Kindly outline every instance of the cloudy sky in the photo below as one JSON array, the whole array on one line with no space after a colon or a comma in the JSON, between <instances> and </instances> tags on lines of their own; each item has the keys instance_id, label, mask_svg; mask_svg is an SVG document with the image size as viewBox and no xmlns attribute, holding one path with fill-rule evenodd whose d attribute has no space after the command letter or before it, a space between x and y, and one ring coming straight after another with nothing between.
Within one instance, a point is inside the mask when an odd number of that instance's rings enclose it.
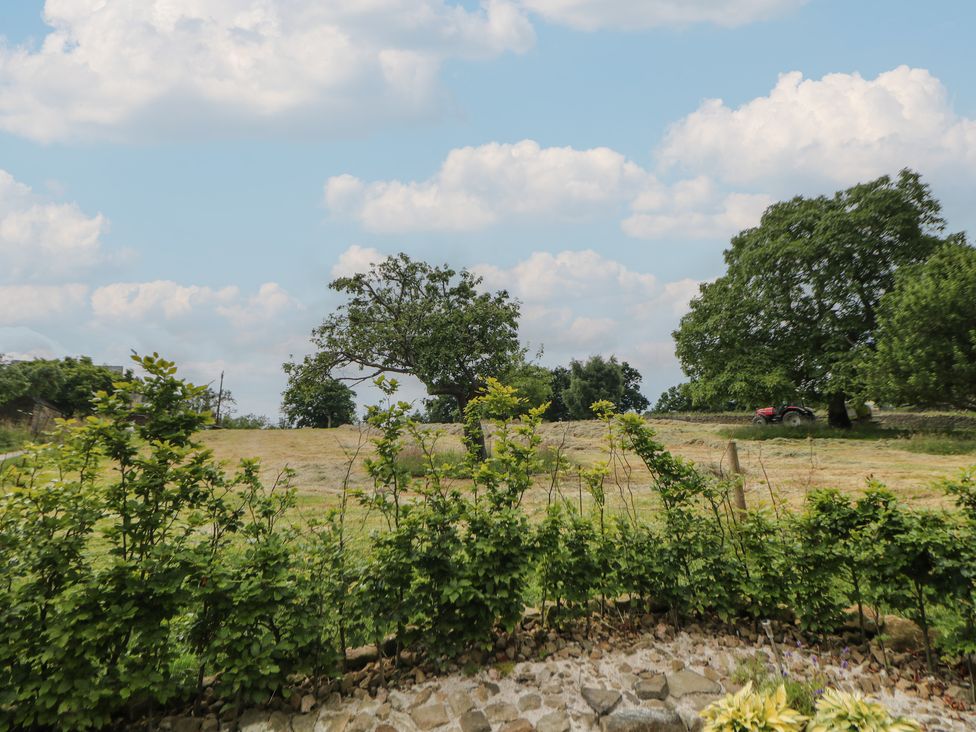
<instances>
[{"instance_id":1,"label":"cloudy sky","mask_svg":"<svg viewBox=\"0 0 976 732\"><path fill-rule=\"evenodd\" d=\"M824 193L910 165L924 173L955 231L976 229L976 55L971 48L976 5L964 0L487 0L21 0L0 2L0 352L15 357L89 354L102 363L123 363L131 349L161 352L201 384L225 374L242 410L276 416L284 361L308 352L308 333L337 303L327 281L395 251L479 271L490 288L506 288L523 302L523 337L551 365L597 353L616 354L642 369L648 398L681 379L669 336L700 282L722 274L722 252L731 234L756 223L765 205L792 195Z\"/></svg>"}]
</instances>

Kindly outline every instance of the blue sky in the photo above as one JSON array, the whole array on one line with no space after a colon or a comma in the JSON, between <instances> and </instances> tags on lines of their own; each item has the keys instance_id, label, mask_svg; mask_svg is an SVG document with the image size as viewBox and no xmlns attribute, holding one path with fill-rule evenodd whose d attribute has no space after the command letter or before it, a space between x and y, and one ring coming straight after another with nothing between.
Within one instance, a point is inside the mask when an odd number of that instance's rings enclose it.
<instances>
[{"instance_id":1,"label":"blue sky","mask_svg":"<svg viewBox=\"0 0 976 732\"><path fill-rule=\"evenodd\" d=\"M976 180L976 109L971 42L976 6L959 0L930 3L814 0L496 0L455 4L444 0L150 0L137 4L113 0L0 3L0 351L14 356L86 354L118 364L130 350L159 351L183 364L187 375L204 383L224 372L242 411L276 414L283 361L307 352L309 330L338 303L325 287L330 278L396 251L479 270L490 287L506 287L524 302L523 335L550 365L597 353L615 353L641 368L649 398L681 378L669 337L700 282L722 274L722 251L732 233L756 223L765 204L796 194L824 193L907 166L920 170L943 202L951 230L973 230Z\"/></svg>"}]
</instances>

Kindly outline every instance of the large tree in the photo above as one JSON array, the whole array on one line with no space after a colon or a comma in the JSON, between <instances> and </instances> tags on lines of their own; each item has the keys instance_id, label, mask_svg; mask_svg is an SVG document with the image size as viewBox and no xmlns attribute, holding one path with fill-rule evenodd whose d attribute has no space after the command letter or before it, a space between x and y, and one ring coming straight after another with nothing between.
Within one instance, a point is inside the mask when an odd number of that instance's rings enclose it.
<instances>
[{"instance_id":1,"label":"large tree","mask_svg":"<svg viewBox=\"0 0 976 732\"><path fill-rule=\"evenodd\" d=\"M814 198L799 197L769 207L758 226L739 233L725 252L726 275L704 285L674 334L677 354L690 381L695 402L714 403L728 400L756 404L797 399L827 402L831 425L850 426L845 403L859 383L864 351L872 346L880 298L892 287L898 269L925 261L944 241L940 206L918 174L904 169L895 181L887 176L833 194Z\"/></svg>"},{"instance_id":2,"label":"large tree","mask_svg":"<svg viewBox=\"0 0 976 732\"><path fill-rule=\"evenodd\" d=\"M879 311L875 352L869 361L867 394L880 399L900 404L968 409L976 409L976 250L961 240L944 246L923 264L904 269L897 274L894 288L882 298Z\"/></svg>"},{"instance_id":3,"label":"large tree","mask_svg":"<svg viewBox=\"0 0 976 732\"><path fill-rule=\"evenodd\" d=\"M368 373L354 378L357 382L385 373L410 374L423 383L429 394L453 397L460 413L483 386L487 377L501 377L522 361L524 353L518 338L519 303L505 291L487 292L478 289L482 279L466 270L456 271L447 266L435 266L412 259L401 253L372 266L369 271L334 280L329 287L349 298L313 332L313 340L321 351L316 358L333 373L352 365Z\"/></svg>"}]
</instances>

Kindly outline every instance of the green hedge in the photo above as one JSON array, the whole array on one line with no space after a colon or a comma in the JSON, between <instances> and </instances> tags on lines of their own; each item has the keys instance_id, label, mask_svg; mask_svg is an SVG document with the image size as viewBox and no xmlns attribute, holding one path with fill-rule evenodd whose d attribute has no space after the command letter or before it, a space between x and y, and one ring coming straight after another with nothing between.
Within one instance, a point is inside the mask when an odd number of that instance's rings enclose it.
<instances>
[{"instance_id":1,"label":"green hedge","mask_svg":"<svg viewBox=\"0 0 976 732\"><path fill-rule=\"evenodd\" d=\"M677 622L699 616L796 619L813 634L838 629L849 605L910 616L925 629L939 623L939 648L927 649L933 666L938 652L961 659L976 650L976 473L945 484L961 509L951 514L913 510L875 484L857 501L829 491L813 494L802 513L758 511L740 515L730 505L731 484L705 475L655 442L652 430L636 415L618 415L606 401L593 406L606 428L608 461L583 469L546 457L550 471L578 471L579 486L591 496L587 513L552 490L544 519L531 525L521 504L543 468L538 431L545 406L526 411L514 391L493 381L468 410L467 419L492 422L493 456L482 463L468 450L459 482L457 466L431 460L419 479L400 458L407 443L433 457L437 437L408 418L410 404L393 401L396 383L378 380L392 403L368 411L376 448L365 462L373 488L356 493L343 484L337 508L307 524L293 521L295 494L287 472L265 487L252 460L228 474L193 437L209 419L187 406L199 390L177 378L174 365L155 356L138 359L148 378L120 383L95 398L95 413L0 476L0 727L96 728L122 716L147 715L191 701L201 692L203 676L217 675L216 693L238 705L264 702L286 685L290 674L328 675L340 672L343 648L388 638L438 661L491 643L496 630L514 628L528 602L541 603L549 620L589 612L594 603L627 596L637 609L666 607ZM345 514L351 501L362 503L383 517L383 529L351 542ZM658 510L641 512L627 491L654 493ZM651 479L641 486L627 470L637 461L649 468ZM608 494L624 495L625 510L610 510Z\"/></svg>"}]
</instances>

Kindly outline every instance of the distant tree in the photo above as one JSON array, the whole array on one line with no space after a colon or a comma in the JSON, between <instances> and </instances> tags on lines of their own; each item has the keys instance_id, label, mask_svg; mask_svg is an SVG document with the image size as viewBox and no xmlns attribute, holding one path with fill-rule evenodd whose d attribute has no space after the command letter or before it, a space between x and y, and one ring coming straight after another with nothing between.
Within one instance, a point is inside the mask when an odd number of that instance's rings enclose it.
<instances>
[{"instance_id":1,"label":"distant tree","mask_svg":"<svg viewBox=\"0 0 976 732\"><path fill-rule=\"evenodd\" d=\"M713 282L704 284L674 334L677 354L691 383L695 403L765 404L794 399L827 402L830 425L850 426L845 400L858 390L865 350L873 341L880 299L892 286L898 269L922 262L943 244L940 206L916 172L904 170L895 181L886 176L825 197L795 199L770 206L757 227L740 232L725 253L727 273Z\"/></svg>"},{"instance_id":2,"label":"distant tree","mask_svg":"<svg viewBox=\"0 0 976 732\"><path fill-rule=\"evenodd\" d=\"M584 363L576 360L571 362L569 372L569 383L562 393L562 399L566 407L568 418L575 420L592 418L591 404L600 400L608 400L618 405L618 409L643 411L648 405L648 401L639 393L640 374L625 362L621 363L613 356L608 359L598 356L593 356Z\"/></svg>"},{"instance_id":3,"label":"distant tree","mask_svg":"<svg viewBox=\"0 0 976 732\"><path fill-rule=\"evenodd\" d=\"M281 409L285 424L290 427L332 427L355 422L355 395L351 388L329 375L329 363L324 363L317 357L306 357L302 363L285 363L283 367L288 377L287 385L282 395Z\"/></svg>"},{"instance_id":4,"label":"distant tree","mask_svg":"<svg viewBox=\"0 0 976 732\"><path fill-rule=\"evenodd\" d=\"M460 413L483 386L487 377L500 377L522 361L524 353L518 338L519 304L504 291L490 292L479 291L480 278L466 270L456 271L447 266L436 266L413 260L401 253L372 266L369 271L334 280L329 287L349 298L313 332L313 340L319 349L317 360L331 375L352 364L369 373L354 380L362 381L386 372L412 375L422 382L430 395L453 397ZM480 431L470 436L484 448L484 438Z\"/></svg>"},{"instance_id":5,"label":"distant tree","mask_svg":"<svg viewBox=\"0 0 976 732\"><path fill-rule=\"evenodd\" d=\"M91 399L98 390L112 391L112 382L133 377L131 370L119 373L106 367L94 364L90 357L84 356L79 358L47 359L13 362L0 360L0 404L22 396L43 399L51 403L67 416L82 416L92 412Z\"/></svg>"},{"instance_id":6,"label":"distant tree","mask_svg":"<svg viewBox=\"0 0 976 732\"><path fill-rule=\"evenodd\" d=\"M656 413L668 413L692 411L694 407L690 394L689 384L683 383L670 387L661 394L652 411Z\"/></svg>"},{"instance_id":7,"label":"distant tree","mask_svg":"<svg viewBox=\"0 0 976 732\"><path fill-rule=\"evenodd\" d=\"M868 394L878 399L898 404L965 409L976 409L976 249L959 240L946 245L922 264L903 269L896 274L894 288L882 297L878 315L875 353L869 357Z\"/></svg>"},{"instance_id":8,"label":"distant tree","mask_svg":"<svg viewBox=\"0 0 976 732\"><path fill-rule=\"evenodd\" d=\"M221 419L221 426L225 429L273 429L275 426L268 417L251 413L251 414L236 416L230 415Z\"/></svg>"},{"instance_id":9,"label":"distant tree","mask_svg":"<svg viewBox=\"0 0 976 732\"><path fill-rule=\"evenodd\" d=\"M558 366L550 369L550 377L551 399L549 408L545 411L544 418L548 421L565 421L570 419L569 414L563 395L570 383L570 369Z\"/></svg>"}]
</instances>

